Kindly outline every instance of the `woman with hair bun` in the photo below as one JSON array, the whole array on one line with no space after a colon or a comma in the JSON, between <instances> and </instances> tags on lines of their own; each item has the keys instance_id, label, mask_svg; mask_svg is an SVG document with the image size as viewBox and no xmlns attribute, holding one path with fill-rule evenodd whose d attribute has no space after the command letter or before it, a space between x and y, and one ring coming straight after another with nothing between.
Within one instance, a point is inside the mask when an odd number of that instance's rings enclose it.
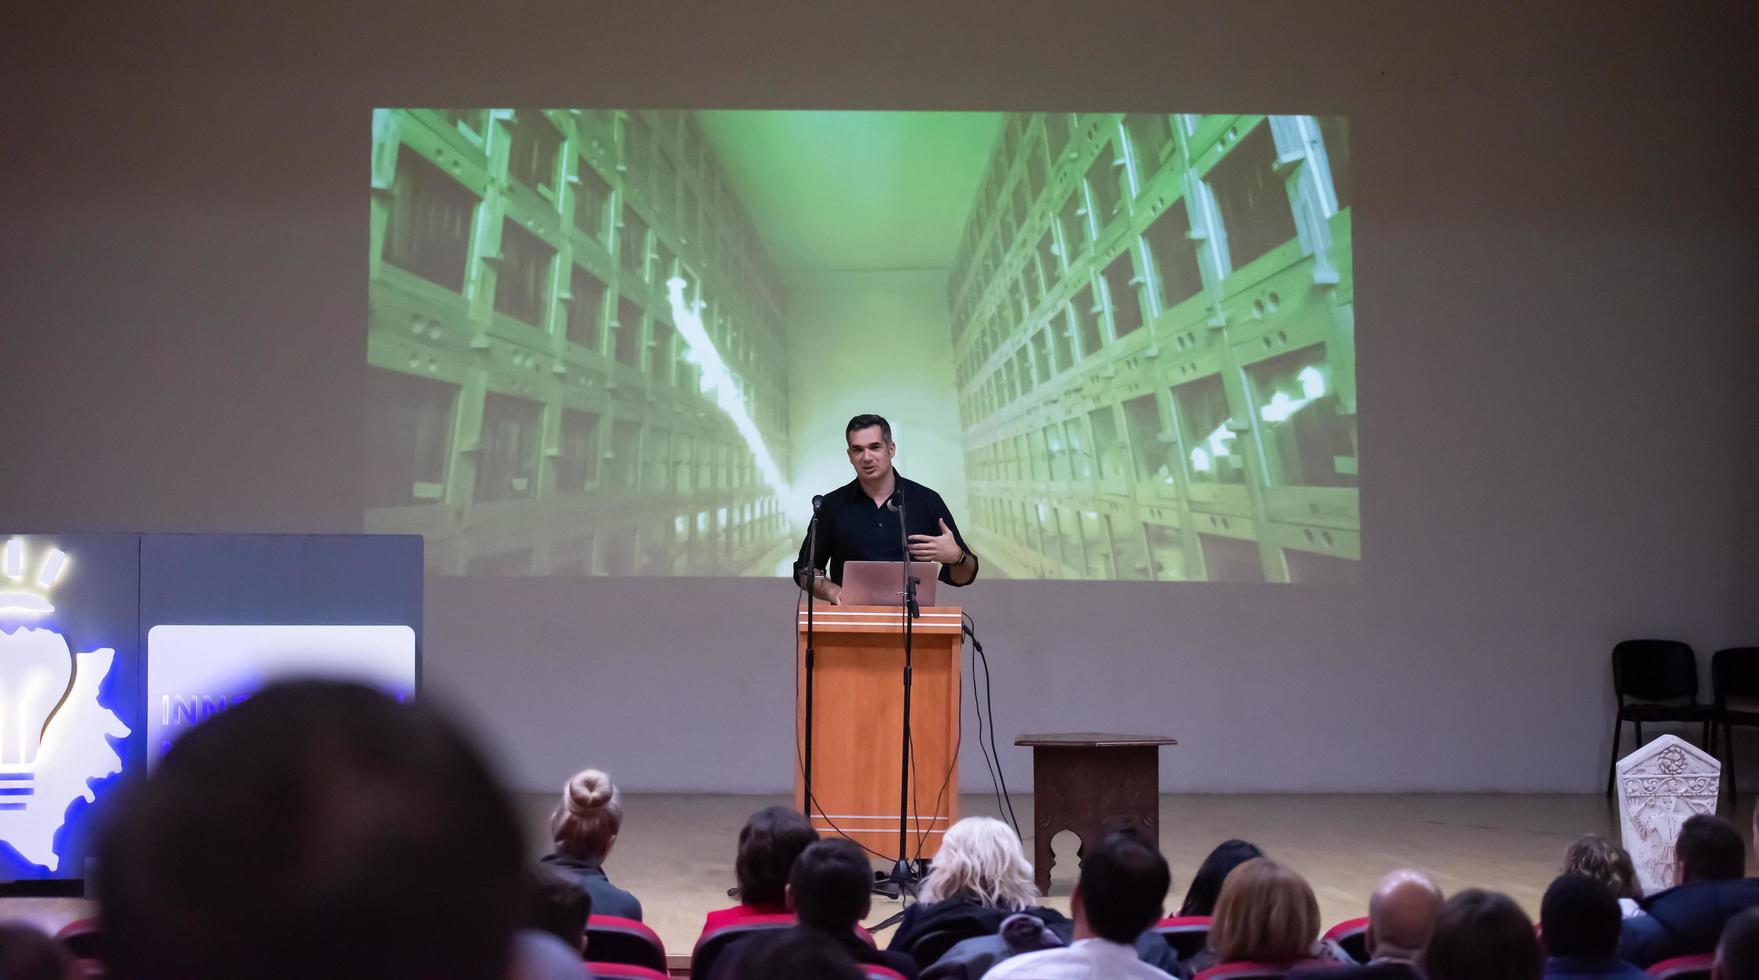
<instances>
[{"instance_id":1,"label":"woman with hair bun","mask_svg":"<svg viewBox=\"0 0 1759 980\"><path fill-rule=\"evenodd\" d=\"M612 884L603 869L603 864L618 836L622 819L621 795L608 774L596 769L586 769L573 775L564 787L561 799L551 815L550 826L555 852L540 859L542 863L579 884L590 895L593 914L622 917L639 921L642 917L641 904L634 896Z\"/></svg>"}]
</instances>

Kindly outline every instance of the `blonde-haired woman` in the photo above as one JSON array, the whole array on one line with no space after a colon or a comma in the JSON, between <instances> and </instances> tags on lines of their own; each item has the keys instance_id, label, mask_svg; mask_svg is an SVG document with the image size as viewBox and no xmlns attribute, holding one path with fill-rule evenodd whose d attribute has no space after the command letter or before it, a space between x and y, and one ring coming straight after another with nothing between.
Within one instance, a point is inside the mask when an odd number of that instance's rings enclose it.
<instances>
[{"instance_id":1,"label":"blonde-haired woman","mask_svg":"<svg viewBox=\"0 0 1759 980\"><path fill-rule=\"evenodd\" d=\"M1067 939L1073 925L1059 912L1037 906L1038 893L1033 882L1033 870L1023 852L1020 840L1006 823L990 817L968 817L955 822L947 831L918 894L919 903L909 906L887 949L908 953L925 968L957 942L975 936L995 934L1003 919L1015 913L1029 911Z\"/></svg>"},{"instance_id":2,"label":"blonde-haired woman","mask_svg":"<svg viewBox=\"0 0 1759 980\"><path fill-rule=\"evenodd\" d=\"M594 769L587 769L573 775L564 786L561 799L551 814L550 827L555 850L541 859L542 863L580 885L590 895L592 915L615 916L637 920L642 918L641 904L634 896L612 884L603 870L603 864L616 841L622 822L621 794L607 773Z\"/></svg>"},{"instance_id":3,"label":"blonde-haired woman","mask_svg":"<svg viewBox=\"0 0 1759 980\"><path fill-rule=\"evenodd\" d=\"M1289 963L1316 957L1320 926L1317 900L1309 884L1296 871L1266 858L1255 858L1238 865L1226 878L1216 904L1209 934L1210 945L1216 963L1242 962Z\"/></svg>"}]
</instances>

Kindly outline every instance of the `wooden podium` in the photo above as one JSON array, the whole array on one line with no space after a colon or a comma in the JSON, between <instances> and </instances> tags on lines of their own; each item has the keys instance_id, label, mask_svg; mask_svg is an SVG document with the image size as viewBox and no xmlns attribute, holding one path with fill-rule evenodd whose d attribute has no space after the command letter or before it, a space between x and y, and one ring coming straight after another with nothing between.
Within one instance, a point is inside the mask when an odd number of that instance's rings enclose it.
<instances>
[{"instance_id":1,"label":"wooden podium","mask_svg":"<svg viewBox=\"0 0 1759 980\"><path fill-rule=\"evenodd\" d=\"M904 639L900 607L817 604L814 613L815 653L812 754L812 809L807 809L803 766L796 765L794 803L821 833L840 833L880 854L895 858L898 845L900 774L902 742ZM960 607L923 607L912 629L913 673L911 716L913 757L906 822L909 858L934 856L946 829L957 817L957 750L960 728L959 656L962 644ZM797 624L797 747L803 761L806 748L806 664L807 611L802 605Z\"/></svg>"}]
</instances>

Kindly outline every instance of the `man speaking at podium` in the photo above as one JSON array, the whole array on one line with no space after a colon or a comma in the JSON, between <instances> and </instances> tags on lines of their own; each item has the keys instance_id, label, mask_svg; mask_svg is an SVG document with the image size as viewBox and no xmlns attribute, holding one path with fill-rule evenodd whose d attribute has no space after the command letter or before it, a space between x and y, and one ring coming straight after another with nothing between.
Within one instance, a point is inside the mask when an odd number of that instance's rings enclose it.
<instances>
[{"instance_id":1,"label":"man speaking at podium","mask_svg":"<svg viewBox=\"0 0 1759 980\"><path fill-rule=\"evenodd\" d=\"M846 428L847 454L856 474L855 480L824 495L817 511L818 528L815 554L808 554L813 542L810 528L794 568L796 582L806 588L809 578L816 597L834 603L839 601L844 561L902 561L899 504L907 521L909 560L940 562L939 580L951 586L966 586L976 578L980 562L967 548L944 501L936 491L898 475L892 464L896 449L889 424L882 416L866 414L851 418Z\"/></svg>"}]
</instances>

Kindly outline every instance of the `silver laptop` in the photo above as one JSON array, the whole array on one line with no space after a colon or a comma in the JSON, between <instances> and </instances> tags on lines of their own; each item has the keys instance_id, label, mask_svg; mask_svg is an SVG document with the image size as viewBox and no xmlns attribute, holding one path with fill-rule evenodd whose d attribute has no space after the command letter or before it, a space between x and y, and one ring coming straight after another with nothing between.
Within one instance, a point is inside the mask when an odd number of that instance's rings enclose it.
<instances>
[{"instance_id":1,"label":"silver laptop","mask_svg":"<svg viewBox=\"0 0 1759 980\"><path fill-rule=\"evenodd\" d=\"M842 590L838 599L841 604L902 606L904 602L902 562L880 561L848 561L842 565ZM911 572L917 579L917 595L919 606L934 606L940 564L935 562L911 561L910 566Z\"/></svg>"}]
</instances>

